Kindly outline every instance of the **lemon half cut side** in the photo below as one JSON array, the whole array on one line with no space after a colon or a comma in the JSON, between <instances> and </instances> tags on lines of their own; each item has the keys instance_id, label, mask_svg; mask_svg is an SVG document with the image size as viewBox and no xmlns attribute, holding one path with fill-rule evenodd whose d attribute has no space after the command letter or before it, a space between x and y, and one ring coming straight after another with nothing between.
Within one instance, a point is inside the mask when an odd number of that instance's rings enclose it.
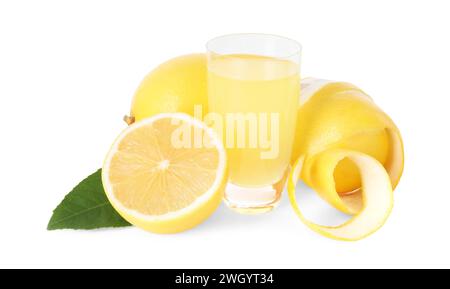
<instances>
[{"instance_id":1,"label":"lemon half cut side","mask_svg":"<svg viewBox=\"0 0 450 289\"><path fill-rule=\"evenodd\" d=\"M222 143L213 130L200 121L186 114L180 113L162 113L133 124L126 128L115 141L106 157L102 172L102 180L106 194L113 207L131 224L146 230L158 233L175 233L189 229L200 223L212 214L221 202L226 182L226 154ZM200 132L204 142L209 145L193 146L181 146L174 144L173 135L183 126L188 132L192 131L190 138L194 135L193 131Z\"/></svg>"}]
</instances>

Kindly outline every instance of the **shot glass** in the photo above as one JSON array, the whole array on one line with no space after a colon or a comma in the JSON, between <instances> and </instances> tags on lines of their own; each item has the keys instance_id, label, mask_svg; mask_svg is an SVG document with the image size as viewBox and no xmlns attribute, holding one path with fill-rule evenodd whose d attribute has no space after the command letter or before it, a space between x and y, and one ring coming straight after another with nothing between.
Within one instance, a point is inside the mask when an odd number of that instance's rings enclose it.
<instances>
[{"instance_id":1,"label":"shot glass","mask_svg":"<svg viewBox=\"0 0 450 289\"><path fill-rule=\"evenodd\" d=\"M300 92L300 69L301 45L293 40L279 36L264 34L233 34L214 38L207 43L208 91L208 122L220 135L227 151L229 178L225 194L225 202L229 207L242 213L259 213L271 210L279 202L290 166L291 155L294 138Z\"/></svg>"}]
</instances>

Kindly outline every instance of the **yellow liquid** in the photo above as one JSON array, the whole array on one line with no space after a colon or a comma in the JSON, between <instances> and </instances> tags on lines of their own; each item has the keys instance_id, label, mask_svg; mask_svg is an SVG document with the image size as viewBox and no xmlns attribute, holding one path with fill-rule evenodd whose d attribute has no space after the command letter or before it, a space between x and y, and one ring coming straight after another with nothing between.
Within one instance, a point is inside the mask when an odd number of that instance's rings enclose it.
<instances>
[{"instance_id":1,"label":"yellow liquid","mask_svg":"<svg viewBox=\"0 0 450 289\"><path fill-rule=\"evenodd\" d=\"M226 55L211 59L208 68L208 90L209 112L219 113L225 120L228 113L252 113L260 116L266 114L267 137L264 139L270 139L272 149L278 142L278 153L268 158L262 158L262 153L270 151L266 146L262 146L259 142L257 147L251 147L248 140L245 147L227 147L226 133L224 128L223 140L227 149L230 182L236 185L244 187L259 187L272 185L281 180L289 165L295 130L297 109L300 92L300 79L298 65L290 61L254 55ZM246 137L250 137L251 123L246 121ZM238 136L238 131L235 126L234 139L236 145ZM278 125L273 121L274 112L278 117ZM262 132L258 130L256 134L258 138ZM275 128L278 133L272 133ZM260 127L262 123L258 117Z\"/></svg>"}]
</instances>

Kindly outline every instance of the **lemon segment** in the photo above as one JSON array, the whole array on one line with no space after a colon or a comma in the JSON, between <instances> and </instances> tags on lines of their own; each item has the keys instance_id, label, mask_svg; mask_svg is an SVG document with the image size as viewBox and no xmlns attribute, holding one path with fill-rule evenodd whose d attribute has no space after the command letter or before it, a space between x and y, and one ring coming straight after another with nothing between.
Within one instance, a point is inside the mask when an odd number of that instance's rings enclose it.
<instances>
[{"instance_id":1,"label":"lemon segment","mask_svg":"<svg viewBox=\"0 0 450 289\"><path fill-rule=\"evenodd\" d=\"M384 224L392 209L393 205L393 192L390 178L382 164L372 157L362 153L350 150L332 149L321 153L311 159L308 157L302 156L297 160L289 177L287 187L289 198L294 210L301 220L311 229L327 237L334 239L348 241L353 241L361 239L371 234L376 231ZM314 171L314 177L312 181L312 187L315 190L330 203L344 212L354 215L351 220L339 226L333 227L316 224L310 221L304 216L299 207L296 198L296 192L295 187L306 162L313 162L310 166ZM358 195L352 195L347 201L339 195L335 188L334 173L336 167L344 158L352 161L358 169L361 177L362 187ZM362 201L362 208L355 207L353 202L356 196Z\"/></svg>"},{"instance_id":2,"label":"lemon segment","mask_svg":"<svg viewBox=\"0 0 450 289\"><path fill-rule=\"evenodd\" d=\"M178 113L167 113L155 115L130 126L121 133L114 143L105 160L102 172L102 179L107 196L113 206L127 221L136 226L149 231L160 233L174 233L189 229L200 223L213 213L221 202L226 181L226 159L224 147L214 132L203 123L186 114ZM177 144L177 131L189 131L189 139L193 135L201 133L203 143L197 146L192 138L190 146Z\"/></svg>"}]
</instances>

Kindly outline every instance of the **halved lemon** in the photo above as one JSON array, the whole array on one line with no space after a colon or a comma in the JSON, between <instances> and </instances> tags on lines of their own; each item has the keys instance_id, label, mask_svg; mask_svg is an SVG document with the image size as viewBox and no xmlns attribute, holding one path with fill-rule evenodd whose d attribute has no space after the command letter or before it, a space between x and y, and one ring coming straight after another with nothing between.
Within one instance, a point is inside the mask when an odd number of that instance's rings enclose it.
<instances>
[{"instance_id":1,"label":"halved lemon","mask_svg":"<svg viewBox=\"0 0 450 289\"><path fill-rule=\"evenodd\" d=\"M102 172L102 179L105 191L112 205L127 221L136 226L149 231L160 233L175 233L189 229L200 223L212 214L221 202L226 182L226 154L222 143L213 130L200 121L182 113L162 113L141 121L130 126L121 133L112 146L105 160Z\"/></svg>"}]
</instances>

